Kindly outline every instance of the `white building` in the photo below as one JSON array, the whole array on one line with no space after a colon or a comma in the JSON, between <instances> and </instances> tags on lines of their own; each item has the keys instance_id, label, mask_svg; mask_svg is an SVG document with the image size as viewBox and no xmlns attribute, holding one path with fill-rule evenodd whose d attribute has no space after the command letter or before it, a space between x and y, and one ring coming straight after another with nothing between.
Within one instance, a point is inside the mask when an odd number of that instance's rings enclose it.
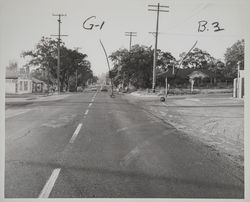
<instances>
[{"instance_id":1,"label":"white building","mask_svg":"<svg viewBox=\"0 0 250 202\"><path fill-rule=\"evenodd\" d=\"M244 84L244 67L240 67L240 65L238 62L238 73L237 78L234 79L234 86L233 97L240 98L244 98L244 91L245 93Z\"/></svg>"},{"instance_id":2,"label":"white building","mask_svg":"<svg viewBox=\"0 0 250 202\"><path fill-rule=\"evenodd\" d=\"M32 80L26 78L22 78L18 77L18 75L16 71L10 71L6 70L5 89L5 93L8 94L17 94L32 93Z\"/></svg>"},{"instance_id":3,"label":"white building","mask_svg":"<svg viewBox=\"0 0 250 202\"><path fill-rule=\"evenodd\" d=\"M19 75L18 74L16 71L10 71L6 70L5 89L5 93L8 94L16 94L35 93L42 93L46 91L47 90L47 86L44 82L34 78L30 79L29 76Z\"/></svg>"}]
</instances>

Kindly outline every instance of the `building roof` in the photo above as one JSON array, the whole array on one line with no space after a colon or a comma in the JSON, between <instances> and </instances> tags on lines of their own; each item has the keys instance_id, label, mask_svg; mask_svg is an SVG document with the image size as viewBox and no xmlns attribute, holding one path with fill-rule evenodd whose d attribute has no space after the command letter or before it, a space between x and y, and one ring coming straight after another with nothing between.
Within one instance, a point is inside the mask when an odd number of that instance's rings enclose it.
<instances>
[{"instance_id":1,"label":"building roof","mask_svg":"<svg viewBox=\"0 0 250 202\"><path fill-rule=\"evenodd\" d=\"M197 78L203 78L210 77L208 75L203 72L202 72L198 70L196 71L194 71L188 75L187 76L192 79Z\"/></svg>"},{"instance_id":2,"label":"building roof","mask_svg":"<svg viewBox=\"0 0 250 202\"><path fill-rule=\"evenodd\" d=\"M170 69L168 71L158 75L158 76L162 77L173 78L178 77L183 79L188 78L191 76L194 76L196 74L202 74L203 76L212 77L216 77L216 75L215 73L208 70L201 69L187 68L185 69L176 69L175 68L174 73L173 75L173 71L174 70Z\"/></svg>"},{"instance_id":3,"label":"building roof","mask_svg":"<svg viewBox=\"0 0 250 202\"><path fill-rule=\"evenodd\" d=\"M45 82L40 80L33 77L32 76L32 81L35 83L45 83Z\"/></svg>"}]
</instances>

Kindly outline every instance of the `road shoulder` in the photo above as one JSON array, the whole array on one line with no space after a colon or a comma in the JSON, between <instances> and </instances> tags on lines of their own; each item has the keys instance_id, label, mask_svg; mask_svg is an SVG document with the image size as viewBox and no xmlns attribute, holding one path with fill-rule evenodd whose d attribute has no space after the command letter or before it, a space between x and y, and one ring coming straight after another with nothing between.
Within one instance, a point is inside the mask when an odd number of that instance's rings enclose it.
<instances>
[{"instance_id":1,"label":"road shoulder","mask_svg":"<svg viewBox=\"0 0 250 202\"><path fill-rule=\"evenodd\" d=\"M166 102L160 102L160 97L156 95L144 96L133 94L128 94L124 97L131 102L138 105L163 121L172 125L185 136L201 145L223 159L236 167L237 172L242 180L244 179L244 133L243 129L244 123L244 101L222 96L217 99L215 95L206 97L207 96L175 96L167 98Z\"/></svg>"}]
</instances>

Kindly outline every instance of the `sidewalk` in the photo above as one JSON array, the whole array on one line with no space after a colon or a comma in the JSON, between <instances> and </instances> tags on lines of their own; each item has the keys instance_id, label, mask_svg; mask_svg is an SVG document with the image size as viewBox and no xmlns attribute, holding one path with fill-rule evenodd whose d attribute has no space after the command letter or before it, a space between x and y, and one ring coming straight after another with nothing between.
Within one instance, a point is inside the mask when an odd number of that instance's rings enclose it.
<instances>
[{"instance_id":1,"label":"sidewalk","mask_svg":"<svg viewBox=\"0 0 250 202\"><path fill-rule=\"evenodd\" d=\"M190 137L203 143L208 147L219 155L223 154L243 169L244 166L244 100L232 98L230 94L226 95L217 94L195 95L170 96L166 98L166 102L160 102L160 97L156 95L145 95L135 92L126 96L130 101L138 103L146 109L151 111L155 115L169 123Z\"/></svg>"},{"instance_id":2,"label":"sidewalk","mask_svg":"<svg viewBox=\"0 0 250 202\"><path fill-rule=\"evenodd\" d=\"M51 101L60 100L65 98L71 95L71 93L69 93L65 94L65 93L58 95L58 93L54 93L52 96L52 94L48 95L40 94L27 94L17 95L7 96L7 98L5 98L5 119L6 119L22 114L26 113L33 110L33 108L31 107L26 107L26 105L31 104L36 102Z\"/></svg>"},{"instance_id":3,"label":"sidewalk","mask_svg":"<svg viewBox=\"0 0 250 202\"><path fill-rule=\"evenodd\" d=\"M28 103L27 104L35 102L44 101L50 101L59 100L69 96L72 93L66 93L68 94L63 93L59 95L57 94L59 93L55 93L53 94L49 94L51 95L45 94L31 94L13 95L6 95L5 99L5 103L6 105L11 104L17 103L22 104L22 103L24 104Z\"/></svg>"}]
</instances>

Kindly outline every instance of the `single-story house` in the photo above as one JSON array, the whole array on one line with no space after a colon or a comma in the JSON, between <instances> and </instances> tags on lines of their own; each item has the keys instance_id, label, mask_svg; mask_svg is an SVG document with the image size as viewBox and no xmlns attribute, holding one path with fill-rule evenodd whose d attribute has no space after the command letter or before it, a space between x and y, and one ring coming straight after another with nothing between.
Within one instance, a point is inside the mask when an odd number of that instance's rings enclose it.
<instances>
[{"instance_id":1,"label":"single-story house","mask_svg":"<svg viewBox=\"0 0 250 202\"><path fill-rule=\"evenodd\" d=\"M42 81L35 78L30 79L29 77L25 76L20 76L17 71L10 71L6 70L5 89L5 93L8 94L16 94L35 93L41 93L46 91L47 90L47 86L45 82Z\"/></svg>"},{"instance_id":2,"label":"single-story house","mask_svg":"<svg viewBox=\"0 0 250 202\"><path fill-rule=\"evenodd\" d=\"M37 79L33 77L32 80L32 92L35 93L41 93L46 91L47 89L47 84L43 81Z\"/></svg>"},{"instance_id":3,"label":"single-story house","mask_svg":"<svg viewBox=\"0 0 250 202\"><path fill-rule=\"evenodd\" d=\"M180 80L185 80L191 82L191 80L197 81L197 85L198 85L205 79L211 83L216 83L216 79L218 78L218 75L215 73L208 70L202 69L187 68L185 69L174 69L172 68L167 71L158 75L158 77L166 78L169 80L173 79Z\"/></svg>"},{"instance_id":4,"label":"single-story house","mask_svg":"<svg viewBox=\"0 0 250 202\"><path fill-rule=\"evenodd\" d=\"M10 71L6 70L6 74L5 91L7 94L17 94L32 93L32 80L31 80L27 78L22 78L18 77L18 73L15 71Z\"/></svg>"},{"instance_id":5,"label":"single-story house","mask_svg":"<svg viewBox=\"0 0 250 202\"><path fill-rule=\"evenodd\" d=\"M172 67L168 69L168 71L161 73L157 74L158 78L161 78L161 80L165 79L165 85L168 86L171 82L178 86L186 86L186 87L190 85L191 91L193 91L193 86L211 85L216 84L217 81L216 81L219 76L219 75L211 71L203 69L185 68L187 69L177 69Z\"/></svg>"}]
</instances>

